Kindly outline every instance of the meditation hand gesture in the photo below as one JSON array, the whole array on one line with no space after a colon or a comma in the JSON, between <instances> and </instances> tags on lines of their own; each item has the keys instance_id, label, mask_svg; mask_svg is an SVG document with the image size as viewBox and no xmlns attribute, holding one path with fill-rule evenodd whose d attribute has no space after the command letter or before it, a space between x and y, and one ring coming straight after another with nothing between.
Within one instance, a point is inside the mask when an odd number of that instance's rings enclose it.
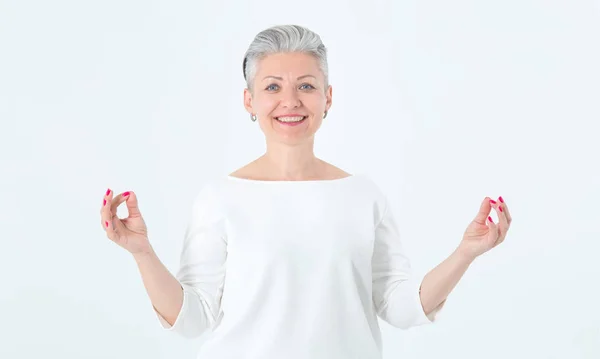
<instances>
[{"instance_id":1,"label":"meditation hand gesture","mask_svg":"<svg viewBox=\"0 0 600 359\"><path fill-rule=\"evenodd\" d=\"M113 193L109 188L104 197L103 204L101 211L101 221L103 229L105 230L109 239L133 254L148 252L150 251L150 245L147 234L147 228L139 210L136 195L132 192L125 192L113 198ZM126 203L129 215L127 218L121 219L117 217L117 207L124 202Z\"/></svg>"},{"instance_id":2,"label":"meditation hand gesture","mask_svg":"<svg viewBox=\"0 0 600 359\"><path fill-rule=\"evenodd\" d=\"M479 213L467 228L465 232L462 240L457 250L468 258L472 260L503 242L512 221L508 208L501 197L498 197L499 203L486 197L480 207ZM499 219L499 223L495 224L489 215L492 207L495 209Z\"/></svg>"}]
</instances>

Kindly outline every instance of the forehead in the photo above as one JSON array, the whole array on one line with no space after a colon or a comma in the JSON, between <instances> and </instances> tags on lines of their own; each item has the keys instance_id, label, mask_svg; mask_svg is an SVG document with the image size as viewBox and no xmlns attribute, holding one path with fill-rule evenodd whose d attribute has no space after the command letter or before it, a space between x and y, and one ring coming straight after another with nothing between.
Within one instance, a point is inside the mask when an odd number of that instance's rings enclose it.
<instances>
[{"instance_id":1,"label":"forehead","mask_svg":"<svg viewBox=\"0 0 600 359\"><path fill-rule=\"evenodd\" d=\"M309 74L318 77L319 73L319 68L317 59L311 55L303 53L279 53L269 55L259 61L257 70L257 74L264 76L280 76L293 75L291 76ZM260 76L259 80L263 78Z\"/></svg>"}]
</instances>

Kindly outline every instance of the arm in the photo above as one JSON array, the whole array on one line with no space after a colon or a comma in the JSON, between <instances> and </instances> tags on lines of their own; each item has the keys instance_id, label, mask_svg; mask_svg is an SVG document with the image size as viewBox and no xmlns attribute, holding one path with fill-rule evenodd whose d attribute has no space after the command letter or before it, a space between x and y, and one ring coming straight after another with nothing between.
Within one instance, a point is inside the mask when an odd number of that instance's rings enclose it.
<instances>
[{"instance_id":1,"label":"arm","mask_svg":"<svg viewBox=\"0 0 600 359\"><path fill-rule=\"evenodd\" d=\"M194 200L183 242L180 259L180 268L173 277L153 252L135 258L161 326L166 330L172 331L188 338L194 338L213 328L221 313L221 298L224 286L225 268L227 253L227 243L224 213L221 209L221 199L213 186L207 185L200 192Z\"/></svg>"},{"instance_id":2,"label":"arm","mask_svg":"<svg viewBox=\"0 0 600 359\"><path fill-rule=\"evenodd\" d=\"M425 276L421 284L420 293L421 303L426 314L428 315L432 312L444 302L449 294L454 288L473 261L474 260L456 251L429 272Z\"/></svg>"},{"instance_id":3,"label":"arm","mask_svg":"<svg viewBox=\"0 0 600 359\"><path fill-rule=\"evenodd\" d=\"M443 302L435 306L435 310L429 310L425 312L419 291L423 284L425 275L419 274L413 275L409 259L404 250L398 226L386 197L378 203L382 214L375 230L372 264L373 300L378 316L392 326L403 329L434 322L438 313L442 310ZM429 284L426 284L425 295L427 295ZM444 267L435 272L445 271ZM434 305L427 304L428 308Z\"/></svg>"},{"instance_id":4,"label":"arm","mask_svg":"<svg viewBox=\"0 0 600 359\"><path fill-rule=\"evenodd\" d=\"M456 250L445 260L427 274L422 281L421 285L420 296L421 303L425 312L429 313L439 306L443 304L446 298L456 285L472 262L479 256L503 242L512 221L512 217L507 206L502 197L498 198L500 203L485 197L475 218L468 226L462 240ZM492 219L489 215L492 208L496 210L499 220L497 225L493 223Z\"/></svg>"},{"instance_id":5,"label":"arm","mask_svg":"<svg viewBox=\"0 0 600 359\"><path fill-rule=\"evenodd\" d=\"M183 301L183 289L179 282L167 269L157 256L155 252L151 249L151 251L133 255L141 274L144 286L149 296L154 309L172 326L182 307Z\"/></svg>"}]
</instances>

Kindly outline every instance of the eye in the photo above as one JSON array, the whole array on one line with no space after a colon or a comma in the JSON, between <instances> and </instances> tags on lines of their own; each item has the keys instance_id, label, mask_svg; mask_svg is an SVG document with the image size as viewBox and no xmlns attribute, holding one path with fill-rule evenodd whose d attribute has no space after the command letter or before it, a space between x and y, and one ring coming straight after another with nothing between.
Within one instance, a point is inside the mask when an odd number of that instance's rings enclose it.
<instances>
[{"instance_id":1,"label":"eye","mask_svg":"<svg viewBox=\"0 0 600 359\"><path fill-rule=\"evenodd\" d=\"M312 89L316 88L312 85L307 83L305 83L301 85L301 89L303 86L307 86L311 87L308 89Z\"/></svg>"},{"instance_id":2,"label":"eye","mask_svg":"<svg viewBox=\"0 0 600 359\"><path fill-rule=\"evenodd\" d=\"M276 87L279 85L274 84L270 84L266 89L268 92L270 88L271 89L274 85Z\"/></svg>"}]
</instances>

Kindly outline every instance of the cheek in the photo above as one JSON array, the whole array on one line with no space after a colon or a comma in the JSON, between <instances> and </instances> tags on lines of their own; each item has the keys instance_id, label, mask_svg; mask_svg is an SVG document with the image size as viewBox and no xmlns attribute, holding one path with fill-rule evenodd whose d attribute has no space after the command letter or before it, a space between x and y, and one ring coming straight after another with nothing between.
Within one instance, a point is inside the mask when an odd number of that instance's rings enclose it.
<instances>
[{"instance_id":1,"label":"cheek","mask_svg":"<svg viewBox=\"0 0 600 359\"><path fill-rule=\"evenodd\" d=\"M268 98L264 98L260 99L259 104L259 110L258 112L264 114L262 115L267 115L274 111L277 107L277 103L279 103L272 97Z\"/></svg>"},{"instance_id":2,"label":"cheek","mask_svg":"<svg viewBox=\"0 0 600 359\"><path fill-rule=\"evenodd\" d=\"M326 99L321 96L308 96L308 97L304 99L303 103L305 107L309 109L312 113L316 114L320 112L321 112L325 105L325 100Z\"/></svg>"},{"instance_id":3,"label":"cheek","mask_svg":"<svg viewBox=\"0 0 600 359\"><path fill-rule=\"evenodd\" d=\"M277 97L272 95L261 94L261 96L257 97L257 101L264 107L265 105L270 104L277 102Z\"/></svg>"}]
</instances>

